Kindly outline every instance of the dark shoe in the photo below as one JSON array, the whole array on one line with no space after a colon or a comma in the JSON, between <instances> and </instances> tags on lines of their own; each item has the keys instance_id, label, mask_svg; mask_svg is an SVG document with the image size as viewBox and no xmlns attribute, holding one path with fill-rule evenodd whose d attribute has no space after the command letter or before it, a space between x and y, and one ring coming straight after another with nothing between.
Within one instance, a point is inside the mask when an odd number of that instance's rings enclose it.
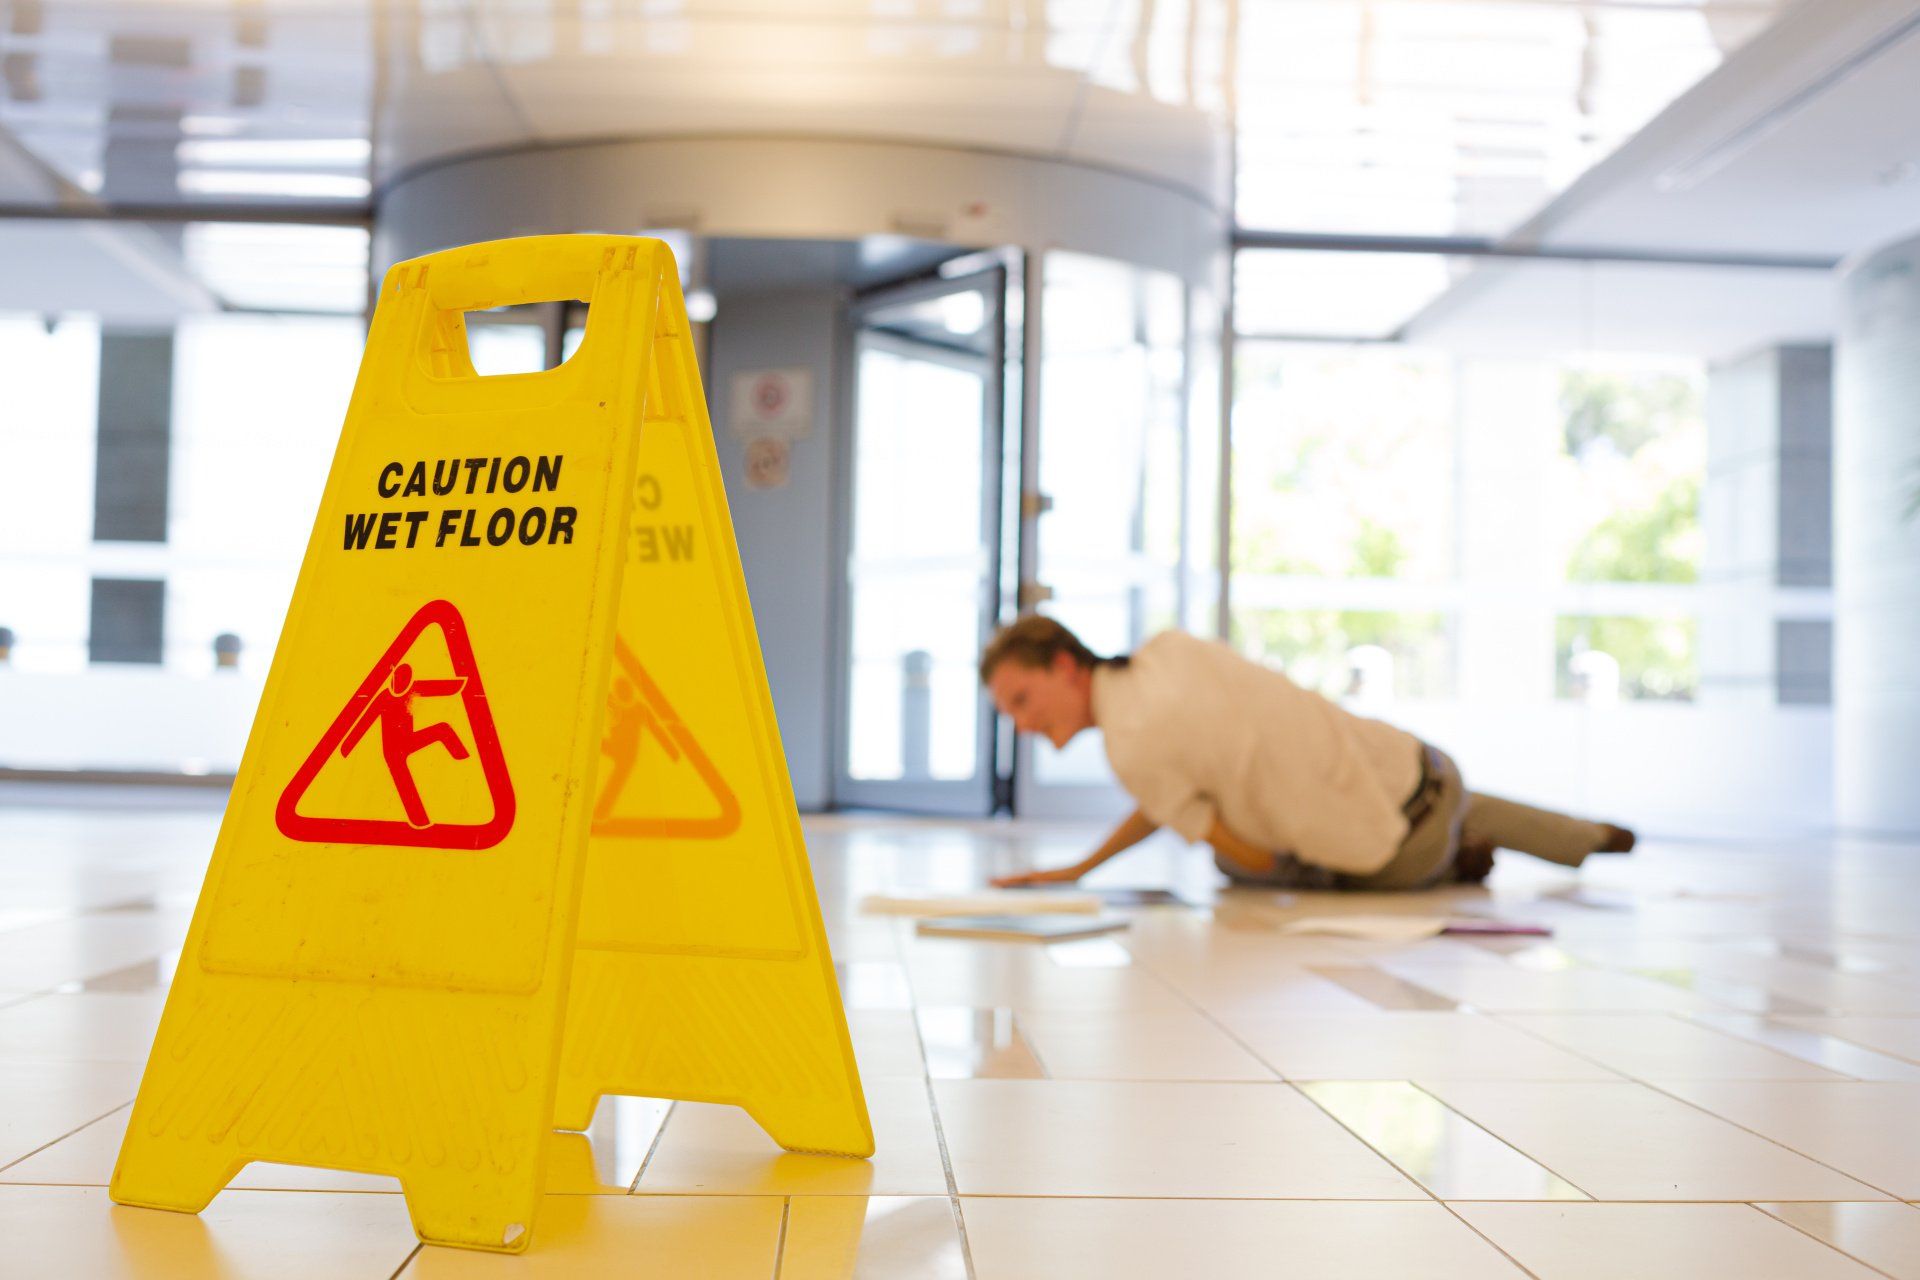
<instances>
[{"instance_id":1,"label":"dark shoe","mask_svg":"<svg viewBox=\"0 0 1920 1280\"><path fill-rule=\"evenodd\" d=\"M1491 842L1463 843L1457 849L1453 866L1453 878L1456 883L1475 884L1483 883L1494 867L1495 846Z\"/></svg>"},{"instance_id":2,"label":"dark shoe","mask_svg":"<svg viewBox=\"0 0 1920 1280\"><path fill-rule=\"evenodd\" d=\"M1628 854L1635 848L1636 836L1632 830L1614 824L1604 824L1605 835L1603 841L1593 852L1603 854Z\"/></svg>"}]
</instances>

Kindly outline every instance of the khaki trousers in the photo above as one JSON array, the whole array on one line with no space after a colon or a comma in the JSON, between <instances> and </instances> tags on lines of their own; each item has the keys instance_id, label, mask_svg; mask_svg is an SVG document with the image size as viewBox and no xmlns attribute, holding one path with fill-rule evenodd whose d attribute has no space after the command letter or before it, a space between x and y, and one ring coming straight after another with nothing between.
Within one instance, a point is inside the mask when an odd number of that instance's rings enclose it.
<instances>
[{"instance_id":1,"label":"khaki trousers","mask_svg":"<svg viewBox=\"0 0 1920 1280\"><path fill-rule=\"evenodd\" d=\"M1450 880L1454 861L1462 842L1518 851L1561 865L1577 867L1607 839L1604 825L1485 794L1466 791L1458 766L1445 752L1423 744L1425 763L1422 786L1408 806L1411 827L1394 858L1383 869L1366 876L1340 876L1338 886L1343 889L1385 891L1423 889Z\"/></svg>"}]
</instances>

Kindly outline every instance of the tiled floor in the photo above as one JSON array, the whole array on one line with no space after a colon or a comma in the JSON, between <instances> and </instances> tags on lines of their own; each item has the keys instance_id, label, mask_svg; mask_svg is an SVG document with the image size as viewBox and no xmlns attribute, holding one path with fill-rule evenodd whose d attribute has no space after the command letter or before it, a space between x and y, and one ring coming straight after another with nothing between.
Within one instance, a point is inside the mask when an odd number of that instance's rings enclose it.
<instances>
[{"instance_id":1,"label":"tiled floor","mask_svg":"<svg viewBox=\"0 0 1920 1280\"><path fill-rule=\"evenodd\" d=\"M1099 883L1173 886L1195 905L1134 910L1126 933L1055 948L916 938L907 922L857 912L866 893L976 890L988 873L1072 856L1095 834L1087 827L837 818L809 821L809 840L880 1148L870 1163L782 1153L737 1109L653 1100L608 1100L588 1134L554 1134L534 1248L517 1259L418 1247L395 1181L357 1174L256 1164L196 1218L110 1206L104 1190L219 816L213 799L0 789L0 1266L0 1274L82 1280L134 1277L413 1278L491 1276L994 1280L1287 1277L1809 1279L1920 1274L1920 844L1833 841L1645 844L1636 858L1597 863L1581 874L1504 860L1487 889L1377 899L1223 891L1200 854L1157 843L1105 869ZM1552 938L1441 938L1401 945L1281 932L1291 918L1345 912L1462 913L1546 924Z\"/></svg>"}]
</instances>

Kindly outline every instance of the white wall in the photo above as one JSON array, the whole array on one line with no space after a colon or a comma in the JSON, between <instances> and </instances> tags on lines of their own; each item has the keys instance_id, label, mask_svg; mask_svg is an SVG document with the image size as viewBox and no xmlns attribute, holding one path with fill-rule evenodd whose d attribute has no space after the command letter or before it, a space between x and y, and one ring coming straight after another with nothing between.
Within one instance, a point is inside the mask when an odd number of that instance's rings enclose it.
<instances>
[{"instance_id":1,"label":"white wall","mask_svg":"<svg viewBox=\"0 0 1920 1280\"><path fill-rule=\"evenodd\" d=\"M844 436L835 410L842 303L837 289L822 288L753 295L724 295L711 327L707 394L713 410L719 458L796 799L801 809L822 809L830 802L833 770L832 734L838 686L834 638L839 602L835 549L837 475ZM815 402L812 434L791 444L791 481L783 488L756 491L744 483L743 440L727 423L730 378L739 371L803 366L813 371Z\"/></svg>"},{"instance_id":2,"label":"white wall","mask_svg":"<svg viewBox=\"0 0 1920 1280\"><path fill-rule=\"evenodd\" d=\"M77 672L31 672L0 668L0 767L42 770L123 770L231 774L236 770L264 683L264 662L260 674L221 672L195 677L164 668L94 666Z\"/></svg>"}]
</instances>

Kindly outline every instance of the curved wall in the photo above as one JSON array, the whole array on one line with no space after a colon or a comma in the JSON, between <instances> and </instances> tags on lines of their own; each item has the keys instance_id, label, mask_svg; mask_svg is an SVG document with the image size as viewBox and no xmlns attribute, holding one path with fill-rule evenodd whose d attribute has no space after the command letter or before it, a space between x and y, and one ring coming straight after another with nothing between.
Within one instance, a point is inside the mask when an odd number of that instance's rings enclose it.
<instances>
[{"instance_id":1,"label":"curved wall","mask_svg":"<svg viewBox=\"0 0 1920 1280\"><path fill-rule=\"evenodd\" d=\"M1920 832L1920 618L1920 234L1863 257L1844 272L1841 333L1836 347L1835 464L1835 634L1836 810L1842 827L1891 832Z\"/></svg>"},{"instance_id":2,"label":"curved wall","mask_svg":"<svg viewBox=\"0 0 1920 1280\"><path fill-rule=\"evenodd\" d=\"M1190 282L1209 282L1227 241L1224 211L1188 190L1107 169L993 151L855 141L732 137L571 143L483 153L424 166L384 184L376 202L375 270L405 258L459 244L511 236L572 231L627 232L668 226L707 236L846 240L888 233L961 245L1069 249L1176 273Z\"/></svg>"}]
</instances>

